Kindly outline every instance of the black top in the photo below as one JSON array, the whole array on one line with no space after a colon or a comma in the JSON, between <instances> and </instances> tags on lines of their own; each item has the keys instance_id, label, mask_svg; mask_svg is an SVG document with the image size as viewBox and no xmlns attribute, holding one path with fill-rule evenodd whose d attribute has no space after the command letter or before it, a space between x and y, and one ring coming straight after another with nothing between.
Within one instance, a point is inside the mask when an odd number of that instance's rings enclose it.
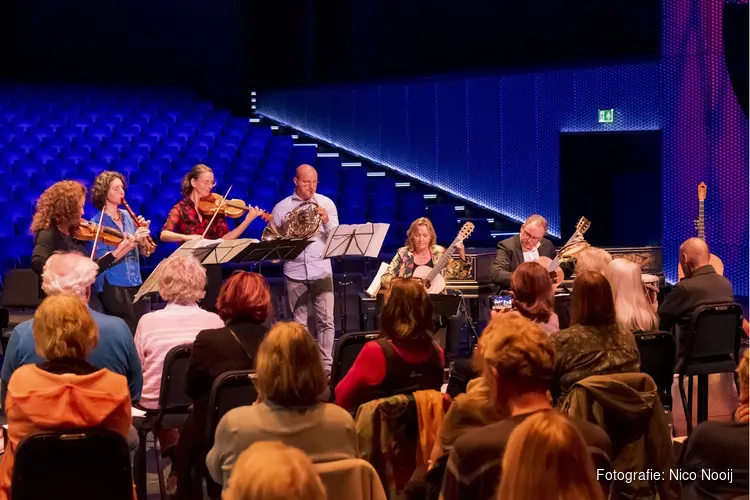
<instances>
[{"instance_id":1,"label":"black top","mask_svg":"<svg viewBox=\"0 0 750 500\"><path fill-rule=\"evenodd\" d=\"M750 437L750 425L746 422L728 422L706 421L696 427L684 446L680 460L683 473L691 472L696 474L696 481L687 480L682 482L683 500L704 499L722 499L746 498L750 483L748 477L748 463L750 459L748 444ZM706 478L702 473L708 471L725 473L732 470L731 484L726 478Z\"/></svg>"},{"instance_id":2,"label":"black top","mask_svg":"<svg viewBox=\"0 0 750 500\"><path fill-rule=\"evenodd\" d=\"M443 483L441 498L445 500L458 500L471 499L478 500L493 499L501 477L503 455L512 431L534 412L507 418L496 423L468 431L456 441L450 455ZM610 470L609 458L612 454L611 441L605 432L596 425L571 417L572 422L581 434L592 453L595 467ZM539 411L557 411L552 409Z\"/></svg>"},{"instance_id":3,"label":"black top","mask_svg":"<svg viewBox=\"0 0 750 500\"><path fill-rule=\"evenodd\" d=\"M55 374L61 374L88 375L94 373L100 369L92 365L83 359L71 357L66 357L50 361L46 361L37 365L41 369L47 372Z\"/></svg>"},{"instance_id":4,"label":"black top","mask_svg":"<svg viewBox=\"0 0 750 500\"><path fill-rule=\"evenodd\" d=\"M732 285L726 278L718 274L711 265L706 265L695 270L692 274L679 282L665 298L658 311L659 315L659 324L660 330L669 331L677 324L684 327L689 323L690 314L700 305L734 302L734 297Z\"/></svg>"},{"instance_id":5,"label":"black top","mask_svg":"<svg viewBox=\"0 0 750 500\"><path fill-rule=\"evenodd\" d=\"M86 244L71 237L63 233L56 227L51 227L41 231L36 234L34 246L32 253L31 268L41 277L46 260L54 253L59 252L79 252L84 255L88 255ZM99 274L110 267L115 263L115 259L111 252L106 254L96 261L99 266Z\"/></svg>"},{"instance_id":6,"label":"black top","mask_svg":"<svg viewBox=\"0 0 750 500\"><path fill-rule=\"evenodd\" d=\"M185 391L194 401L194 415L205 418L211 388L215 379L220 375L228 371L253 369L255 365L255 356L259 346L269 328L265 325L248 321L244 322L231 322L226 327L201 331L196 337L186 373L185 386ZM231 333L230 328L242 343L242 347Z\"/></svg>"},{"instance_id":7,"label":"black top","mask_svg":"<svg viewBox=\"0 0 750 500\"><path fill-rule=\"evenodd\" d=\"M443 383L443 367L440 352L433 344L431 354L427 360L419 364L409 363L399 355L387 339L382 338L375 341L381 348L385 357L386 371L384 379L378 384L362 391L357 398L359 404L386 397L403 394L410 394L416 391L425 390L440 390Z\"/></svg>"},{"instance_id":8,"label":"black top","mask_svg":"<svg viewBox=\"0 0 750 500\"><path fill-rule=\"evenodd\" d=\"M509 289L510 285L510 278L511 274L520 264L524 262L523 251L519 235L514 236L498 242L496 256L491 269L490 273L492 281L503 289ZM554 246L550 240L543 238L538 248L539 257L548 257L553 260L556 255Z\"/></svg>"}]
</instances>

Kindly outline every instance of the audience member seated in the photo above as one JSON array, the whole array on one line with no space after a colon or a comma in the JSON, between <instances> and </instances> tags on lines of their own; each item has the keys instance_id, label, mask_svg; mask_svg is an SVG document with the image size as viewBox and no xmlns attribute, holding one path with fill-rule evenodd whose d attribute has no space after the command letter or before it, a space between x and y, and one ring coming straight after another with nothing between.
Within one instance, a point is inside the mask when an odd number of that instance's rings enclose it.
<instances>
[{"instance_id":1,"label":"audience member seated","mask_svg":"<svg viewBox=\"0 0 750 500\"><path fill-rule=\"evenodd\" d=\"M327 500L326 490L309 457L299 450L279 442L259 442L252 445L240 455L235 466L235 473L231 475L228 486L223 496L223 500Z\"/></svg>"},{"instance_id":2,"label":"audience member seated","mask_svg":"<svg viewBox=\"0 0 750 500\"><path fill-rule=\"evenodd\" d=\"M683 500L694 500L707 498L716 499L725 499L746 498L750 487L748 464L750 460L748 445L750 438L749 418L748 418L750 351L746 350L743 355L737 371L740 388L739 405L733 416L734 422L704 421L695 428L683 448L679 466L683 472L695 474L696 481L683 480ZM709 469L715 472L733 471L729 481L725 478L703 479L702 472Z\"/></svg>"},{"instance_id":3,"label":"audience member seated","mask_svg":"<svg viewBox=\"0 0 750 500\"><path fill-rule=\"evenodd\" d=\"M365 344L349 371L335 388L336 402L342 407L352 411L365 402L394 395L407 394L420 390L440 390L443 383L443 353L433 340L433 308L428 294L418 280L392 279L389 292L381 316L381 327L383 338Z\"/></svg>"},{"instance_id":4,"label":"audience member seated","mask_svg":"<svg viewBox=\"0 0 750 500\"><path fill-rule=\"evenodd\" d=\"M587 271L592 271L604 274L612 259L611 255L606 251L600 248L592 247L588 247L576 254L575 276L577 276Z\"/></svg>"},{"instance_id":5,"label":"audience member seated","mask_svg":"<svg viewBox=\"0 0 750 500\"><path fill-rule=\"evenodd\" d=\"M503 473L499 488L498 498L505 500L525 500L531 498L538 500L604 500L603 492L598 482L594 463L581 434L568 418L553 411L537 412L528 418L511 433L502 462Z\"/></svg>"},{"instance_id":6,"label":"audience member seated","mask_svg":"<svg viewBox=\"0 0 750 500\"><path fill-rule=\"evenodd\" d=\"M202 492L190 478L202 478L204 474L195 474L195 469L202 471L205 463L203 459L210 445L206 440L206 421L210 392L215 379L227 371L254 369L257 350L269 328L264 324L270 315L271 297L269 288L264 278L259 274L241 271L232 275L222 286L217 302L218 314L228 325L222 328L201 331L195 339L186 375L185 391L193 400L192 410L181 430L173 467L177 470L178 480L177 499L202 498Z\"/></svg>"},{"instance_id":7,"label":"audience member seated","mask_svg":"<svg viewBox=\"0 0 750 500\"><path fill-rule=\"evenodd\" d=\"M203 296L206 280L206 271L194 257L172 257L165 263L159 278L159 295L168 303L163 309L145 314L139 321L135 336L135 345L143 367L144 380L140 406L147 409L157 409L164 362L167 352L178 345L192 344L200 331L224 327L224 322L217 314L201 309L197 303Z\"/></svg>"},{"instance_id":8,"label":"audience member seated","mask_svg":"<svg viewBox=\"0 0 750 500\"><path fill-rule=\"evenodd\" d=\"M41 432L59 429L102 427L116 431L127 439L131 423L131 403L127 380L121 375L94 366L85 360L98 343L97 323L79 295L58 294L45 298L35 313L32 329L35 344L42 361L38 364L28 364L18 368L10 379L5 407L8 429L8 438L0 467L0 500L10 499L11 479L15 453L24 437Z\"/></svg>"},{"instance_id":9,"label":"audience member seated","mask_svg":"<svg viewBox=\"0 0 750 500\"><path fill-rule=\"evenodd\" d=\"M613 294L610 284L604 276L597 272L586 271L578 276L574 283L572 326L553 336L555 352L555 373L552 394L558 403L564 399L572 385L588 376L632 372L638 372L640 368L640 357L634 334L617 324Z\"/></svg>"},{"instance_id":10,"label":"audience member seated","mask_svg":"<svg viewBox=\"0 0 750 500\"><path fill-rule=\"evenodd\" d=\"M321 361L317 344L301 324L289 322L283 322L273 325L258 349L256 364L258 400L257 404L231 409L220 421L216 431L214 444L206 459L206 464L211 477L226 488L232 470L240 454L255 442L276 440L297 448L309 455L314 463L350 458L359 458L358 440L354 422L350 414L336 405L320 402L319 397L327 388L327 381Z\"/></svg>"},{"instance_id":11,"label":"audience member seated","mask_svg":"<svg viewBox=\"0 0 750 500\"><path fill-rule=\"evenodd\" d=\"M98 330L98 342L86 360L97 368L103 368L124 376L128 382L131 401L135 403L140 399L143 382L143 374L131 331L121 318L106 315L88 308ZM48 297L63 293L75 295L84 305L88 305L92 285L95 281L99 266L90 259L78 253L58 253L49 257L44 266L42 276L42 289ZM42 362L32 331L34 319L19 324L12 332L3 360L1 377L4 390L15 370L26 364L38 364Z\"/></svg>"},{"instance_id":12,"label":"audience member seated","mask_svg":"<svg viewBox=\"0 0 750 500\"><path fill-rule=\"evenodd\" d=\"M555 412L551 405L548 394L552 381L554 366L554 354L552 340L538 325L516 313L509 313L495 316L482 333L483 346L482 353L485 365L483 375L490 389L491 398L498 413L511 416L495 423L469 431L457 440L450 454L441 494L443 500L481 500L495 498L497 487L501 477L504 452L512 432L527 418L540 412ZM594 425L571 417L571 422L581 434L588 447L601 456L612 456L611 442L603 430ZM539 464L525 463L524 467L538 467Z\"/></svg>"},{"instance_id":13,"label":"audience member seated","mask_svg":"<svg viewBox=\"0 0 750 500\"><path fill-rule=\"evenodd\" d=\"M645 332L658 330L658 320L653 308L648 300L641 276L641 266L625 259L618 258L611 261L604 274L609 282L613 292L617 323L623 328L632 332L640 331Z\"/></svg>"},{"instance_id":14,"label":"audience member seated","mask_svg":"<svg viewBox=\"0 0 750 500\"><path fill-rule=\"evenodd\" d=\"M537 323L546 333L553 333L559 331L559 320L557 314L553 311L554 307L553 302L554 298L551 278L545 268L537 262L525 262L520 264L511 276L511 290L514 295L513 308L523 316Z\"/></svg>"},{"instance_id":15,"label":"audience member seated","mask_svg":"<svg viewBox=\"0 0 750 500\"><path fill-rule=\"evenodd\" d=\"M671 331L673 327L678 326L677 337L678 346L686 344L680 341L680 337L688 325L692 311L702 305L734 302L733 288L729 280L718 274L710 263L710 251L705 241L699 238L690 238L681 245L679 253L680 265L685 276L672 290L665 298L658 311L661 330ZM678 351L678 365L683 356Z\"/></svg>"}]
</instances>

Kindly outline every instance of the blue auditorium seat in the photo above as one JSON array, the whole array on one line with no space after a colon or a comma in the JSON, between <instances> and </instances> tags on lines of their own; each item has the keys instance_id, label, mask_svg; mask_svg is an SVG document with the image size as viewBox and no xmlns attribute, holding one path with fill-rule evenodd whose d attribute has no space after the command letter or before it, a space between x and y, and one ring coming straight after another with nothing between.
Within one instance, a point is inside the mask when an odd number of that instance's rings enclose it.
<instances>
[{"instance_id":1,"label":"blue auditorium seat","mask_svg":"<svg viewBox=\"0 0 750 500\"><path fill-rule=\"evenodd\" d=\"M157 149L152 155L154 159L163 159L172 162L177 161L181 156L180 149L174 146L162 146Z\"/></svg>"},{"instance_id":2,"label":"blue auditorium seat","mask_svg":"<svg viewBox=\"0 0 750 500\"><path fill-rule=\"evenodd\" d=\"M134 147L129 149L123 153L123 157L129 159L135 160L140 163L147 159L151 158L150 152L147 148L141 147Z\"/></svg>"},{"instance_id":3,"label":"blue auditorium seat","mask_svg":"<svg viewBox=\"0 0 750 500\"><path fill-rule=\"evenodd\" d=\"M92 126L87 132L88 137L95 138L102 142L104 139L112 136L113 132L109 127L99 126Z\"/></svg>"},{"instance_id":4,"label":"blue auditorium seat","mask_svg":"<svg viewBox=\"0 0 750 500\"><path fill-rule=\"evenodd\" d=\"M26 159L27 155L26 151L22 149L13 147L6 147L2 152L0 156L0 162L7 165L13 165L18 162Z\"/></svg>"},{"instance_id":5,"label":"blue auditorium seat","mask_svg":"<svg viewBox=\"0 0 750 500\"><path fill-rule=\"evenodd\" d=\"M123 126L119 131L118 134L120 137L127 138L128 142L132 143L135 138L141 135L141 128L132 124L128 124Z\"/></svg>"},{"instance_id":6,"label":"blue auditorium seat","mask_svg":"<svg viewBox=\"0 0 750 500\"><path fill-rule=\"evenodd\" d=\"M103 147L95 150L94 149L93 158L97 160L101 160L109 164L114 162L120 159L120 152L117 148L113 147Z\"/></svg>"},{"instance_id":7,"label":"blue auditorium seat","mask_svg":"<svg viewBox=\"0 0 750 500\"><path fill-rule=\"evenodd\" d=\"M97 128L100 128L109 130L110 135L114 134L122 125L122 121L117 118L110 116L105 116L97 120Z\"/></svg>"},{"instance_id":8,"label":"blue auditorium seat","mask_svg":"<svg viewBox=\"0 0 750 500\"><path fill-rule=\"evenodd\" d=\"M296 146L291 149L291 152L289 158L289 164L294 167L303 164L308 164L313 166L317 166L317 147L309 146Z\"/></svg>"},{"instance_id":9,"label":"blue auditorium seat","mask_svg":"<svg viewBox=\"0 0 750 500\"><path fill-rule=\"evenodd\" d=\"M132 183L128 185L126 193L126 198L129 204L131 201L139 206L143 206L145 202L150 202L152 199L152 189L150 185L140 182L142 183Z\"/></svg>"},{"instance_id":10,"label":"blue auditorium seat","mask_svg":"<svg viewBox=\"0 0 750 500\"><path fill-rule=\"evenodd\" d=\"M37 139L38 143L43 145L49 140L54 137L52 129L44 128L35 127L30 133Z\"/></svg>"},{"instance_id":11,"label":"blue auditorium seat","mask_svg":"<svg viewBox=\"0 0 750 500\"><path fill-rule=\"evenodd\" d=\"M22 137L15 141L15 146L25 151L27 155L38 146L37 145L35 138Z\"/></svg>"},{"instance_id":12,"label":"blue auditorium seat","mask_svg":"<svg viewBox=\"0 0 750 500\"><path fill-rule=\"evenodd\" d=\"M149 152L149 154L153 153L159 146L159 141L156 137L140 135L134 138L132 145L135 147L146 148Z\"/></svg>"},{"instance_id":13,"label":"blue auditorium seat","mask_svg":"<svg viewBox=\"0 0 750 500\"><path fill-rule=\"evenodd\" d=\"M77 129L69 127L70 126L65 126L60 128L57 133L57 136L68 140L68 142L72 144L74 141L82 137L83 135L81 131Z\"/></svg>"},{"instance_id":14,"label":"blue auditorium seat","mask_svg":"<svg viewBox=\"0 0 750 500\"><path fill-rule=\"evenodd\" d=\"M130 147L131 140L125 137L119 136L113 136L103 140L102 145L116 149L118 152L122 153L125 149Z\"/></svg>"}]
</instances>

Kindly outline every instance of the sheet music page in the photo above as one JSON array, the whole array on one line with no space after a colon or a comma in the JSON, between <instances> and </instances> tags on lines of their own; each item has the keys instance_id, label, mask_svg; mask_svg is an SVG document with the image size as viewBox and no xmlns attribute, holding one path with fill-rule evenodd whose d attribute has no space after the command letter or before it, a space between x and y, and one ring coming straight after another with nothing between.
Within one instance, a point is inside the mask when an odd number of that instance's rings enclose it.
<instances>
[{"instance_id":1,"label":"sheet music page","mask_svg":"<svg viewBox=\"0 0 750 500\"><path fill-rule=\"evenodd\" d=\"M371 224L373 232L372 236L367 235L367 238L371 238L368 246L365 250L365 256L375 258L379 255L380 251L389 228L391 224L385 223L373 223ZM366 244L367 240L365 239L362 244Z\"/></svg>"},{"instance_id":2,"label":"sheet music page","mask_svg":"<svg viewBox=\"0 0 750 500\"><path fill-rule=\"evenodd\" d=\"M180 248L189 249L202 248L218 244L225 240L219 239L214 240L210 239L192 239L194 240L189 240L183 243Z\"/></svg>"},{"instance_id":3,"label":"sheet music page","mask_svg":"<svg viewBox=\"0 0 750 500\"><path fill-rule=\"evenodd\" d=\"M388 267L388 263L381 263L377 273L368 289L366 290L367 294L373 297L376 295L381 285L382 276L387 271Z\"/></svg>"}]
</instances>

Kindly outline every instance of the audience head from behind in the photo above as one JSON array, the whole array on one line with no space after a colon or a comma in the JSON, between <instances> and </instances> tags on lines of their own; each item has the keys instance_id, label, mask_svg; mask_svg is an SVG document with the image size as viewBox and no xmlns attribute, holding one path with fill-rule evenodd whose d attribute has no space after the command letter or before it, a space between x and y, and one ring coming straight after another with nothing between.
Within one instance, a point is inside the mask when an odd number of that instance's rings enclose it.
<instances>
[{"instance_id":1,"label":"audience head from behind","mask_svg":"<svg viewBox=\"0 0 750 500\"><path fill-rule=\"evenodd\" d=\"M710 263L710 251L706 242L700 238L694 237L688 239L680 246L679 255L679 262L685 277L690 277L695 270Z\"/></svg>"},{"instance_id":2,"label":"audience head from behind","mask_svg":"<svg viewBox=\"0 0 750 500\"><path fill-rule=\"evenodd\" d=\"M159 292L161 297L170 304L187 305L195 304L204 297L205 293L204 289L206 284L206 270L193 256L173 256L166 261L159 277Z\"/></svg>"},{"instance_id":3,"label":"audience head from behind","mask_svg":"<svg viewBox=\"0 0 750 500\"><path fill-rule=\"evenodd\" d=\"M37 352L41 357L49 361L67 358L86 359L91 351L96 347L98 340L98 328L87 307L81 300L79 296L68 293L61 293L46 297L35 311L32 329Z\"/></svg>"},{"instance_id":4,"label":"audience head from behind","mask_svg":"<svg viewBox=\"0 0 750 500\"><path fill-rule=\"evenodd\" d=\"M605 276L598 272L586 271L577 276L574 283L571 324L579 324L594 327L603 327L617 324L612 288Z\"/></svg>"},{"instance_id":5,"label":"audience head from behind","mask_svg":"<svg viewBox=\"0 0 750 500\"><path fill-rule=\"evenodd\" d=\"M530 404L539 404L539 409L550 406L547 393L552 384L554 368L554 350L549 337L540 326L517 313L507 313L493 317L480 337L478 349L482 357L480 365L483 369L485 381L490 390L491 398L496 409L503 414L512 413L515 402L525 398Z\"/></svg>"},{"instance_id":6,"label":"audience head from behind","mask_svg":"<svg viewBox=\"0 0 750 500\"><path fill-rule=\"evenodd\" d=\"M327 378L323 369L317 344L303 326L295 322L278 322L271 328L259 346L256 365L257 381L256 386L260 400L273 403L285 407L308 407L317 404L319 396L327 389Z\"/></svg>"},{"instance_id":7,"label":"audience head from behind","mask_svg":"<svg viewBox=\"0 0 750 500\"><path fill-rule=\"evenodd\" d=\"M576 254L576 259L575 274L577 276L587 271L591 271L600 273L604 273L612 259L611 255L606 251L600 248L592 247L588 247Z\"/></svg>"},{"instance_id":8,"label":"audience head from behind","mask_svg":"<svg viewBox=\"0 0 750 500\"><path fill-rule=\"evenodd\" d=\"M384 335L396 346L418 346L422 344L429 344L433 342L433 308L432 303L423 285L417 280L394 278L392 282L381 315L381 329Z\"/></svg>"},{"instance_id":9,"label":"audience head from behind","mask_svg":"<svg viewBox=\"0 0 750 500\"><path fill-rule=\"evenodd\" d=\"M545 323L549 321L553 311L553 295L552 282L548 272L542 265L536 262L525 262L520 264L511 276L511 290L514 296L514 308L523 316L539 323Z\"/></svg>"},{"instance_id":10,"label":"audience head from behind","mask_svg":"<svg viewBox=\"0 0 750 500\"><path fill-rule=\"evenodd\" d=\"M620 326L629 331L653 331L658 329L658 322L656 314L646 295L641 275L641 266L626 259L616 258L610 262L605 272L605 276L609 282L612 290L617 321Z\"/></svg>"},{"instance_id":11,"label":"audience head from behind","mask_svg":"<svg viewBox=\"0 0 750 500\"><path fill-rule=\"evenodd\" d=\"M514 429L510 436L503 458L502 468L503 472L497 496L498 499L508 500L532 498L540 500L603 500L602 490L596 479L595 468L585 441L575 425L566 417L555 411L542 411L530 416Z\"/></svg>"},{"instance_id":12,"label":"audience head from behind","mask_svg":"<svg viewBox=\"0 0 750 500\"><path fill-rule=\"evenodd\" d=\"M264 277L259 274L245 271L234 272L224 283L221 288L217 303L218 315L226 322L234 322L247 321L259 324L264 323L268 318L273 316L271 308L271 296L269 287Z\"/></svg>"},{"instance_id":13,"label":"audience head from behind","mask_svg":"<svg viewBox=\"0 0 750 500\"><path fill-rule=\"evenodd\" d=\"M222 500L326 500L327 496L325 488L320 478L314 469L311 459L300 450L277 441L262 441L253 444L240 455L232 471L227 488L222 495Z\"/></svg>"},{"instance_id":14,"label":"audience head from behind","mask_svg":"<svg viewBox=\"0 0 750 500\"><path fill-rule=\"evenodd\" d=\"M42 277L42 288L46 295L50 296L65 293L75 295L82 303L88 303L91 292L91 287L95 281L98 271L98 265L90 259L78 253L71 252L69 253L56 253L49 257L44 266Z\"/></svg>"}]
</instances>

